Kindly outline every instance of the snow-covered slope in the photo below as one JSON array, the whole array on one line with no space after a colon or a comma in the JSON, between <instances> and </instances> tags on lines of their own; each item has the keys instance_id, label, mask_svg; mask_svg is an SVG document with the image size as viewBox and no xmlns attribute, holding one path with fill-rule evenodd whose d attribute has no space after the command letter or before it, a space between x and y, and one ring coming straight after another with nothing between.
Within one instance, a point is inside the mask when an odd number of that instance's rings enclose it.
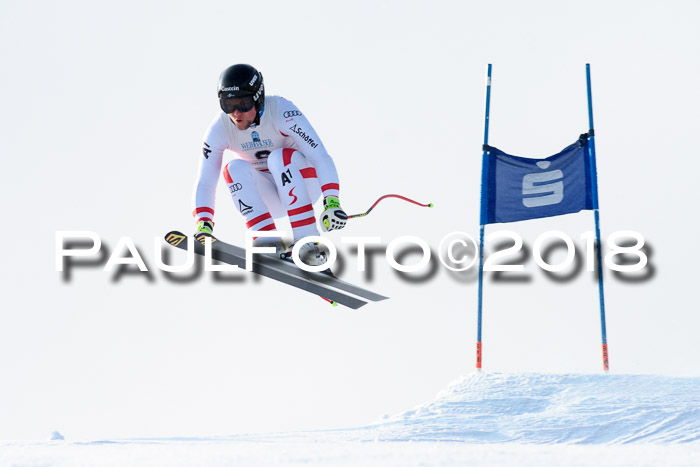
<instances>
[{"instance_id":1,"label":"snow-covered slope","mask_svg":"<svg viewBox=\"0 0 700 467\"><path fill-rule=\"evenodd\" d=\"M650 375L537 374L531 373L502 374L498 373L473 373L457 380L440 392L433 400L408 411L367 426L346 429L258 435L248 434L220 438L216 440L265 441L424 441L482 443L555 444L618 444L641 443L669 444L696 443L700 441L700 377L687 378Z\"/></svg>"},{"instance_id":2,"label":"snow-covered slope","mask_svg":"<svg viewBox=\"0 0 700 467\"><path fill-rule=\"evenodd\" d=\"M454 441L481 442L574 443L623 443L646 442L678 443L700 441L700 378L679 378L645 375L597 375L507 374L474 373L456 381L439 393L434 400L373 426L360 430L364 436L384 440Z\"/></svg>"},{"instance_id":3,"label":"snow-covered slope","mask_svg":"<svg viewBox=\"0 0 700 467\"><path fill-rule=\"evenodd\" d=\"M700 466L700 379L641 375L576 375L475 373L459 379L440 392L435 399L414 409L371 425L349 429L269 434L246 434L218 437L205 437L80 441L55 439L47 442L0 442L0 465L48 465L52 466L97 465L183 465L244 465L407 466L430 465L539 466L544 464L587 466L653 465Z\"/></svg>"}]
</instances>

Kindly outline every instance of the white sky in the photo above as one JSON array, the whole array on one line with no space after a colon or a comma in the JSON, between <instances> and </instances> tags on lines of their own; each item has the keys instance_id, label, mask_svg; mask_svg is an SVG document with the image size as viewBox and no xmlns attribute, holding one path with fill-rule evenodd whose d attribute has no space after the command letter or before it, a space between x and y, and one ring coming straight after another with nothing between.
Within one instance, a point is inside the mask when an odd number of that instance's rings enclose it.
<instances>
[{"instance_id":1,"label":"white sky","mask_svg":"<svg viewBox=\"0 0 700 467\"><path fill-rule=\"evenodd\" d=\"M155 270L152 279L130 274L115 283L101 269L74 269L72 282L64 283L54 268L54 237L56 230L93 230L112 248L121 236L131 236L153 268L153 238L173 229L192 231L190 199L203 133L218 107L214 91L219 72L232 63L252 63L264 73L268 95L280 94L295 102L315 126L339 169L345 210L362 213L381 194L395 192L437 205L430 211L390 200L332 237L380 235L386 242L401 235L418 235L436 248L444 235L459 229L478 236L479 189L486 63L494 64L490 143L514 155L551 156L588 128L584 63L591 62L603 236L628 228L642 233L653 249L654 278L633 285L605 275L611 367L615 373L700 374L699 316L696 301L696 233L700 60L699 7L693 2L419 2L277 2L4 2L0 8L0 123L5 164L0 176L8 243L0 270L3 304L0 314L0 439L43 439L56 428L69 439L112 437L224 435L230 433L343 427L364 424L424 402L474 365L477 283L457 280L441 266L433 279L416 284L400 280L384 261L377 261L371 283L356 271L350 254L345 277L392 298L356 311L331 307L312 296L266 280L218 283L207 275L188 285L173 284ZM588 273L562 284L546 278L529 259L525 266L532 279L528 284L485 283L484 368L491 371L599 372L600 340L596 286ZM556 227L575 238L593 226L591 212L566 217L499 226L517 231L531 247L538 234ZM244 230L222 184L217 203L217 236L241 245Z\"/></svg>"}]
</instances>

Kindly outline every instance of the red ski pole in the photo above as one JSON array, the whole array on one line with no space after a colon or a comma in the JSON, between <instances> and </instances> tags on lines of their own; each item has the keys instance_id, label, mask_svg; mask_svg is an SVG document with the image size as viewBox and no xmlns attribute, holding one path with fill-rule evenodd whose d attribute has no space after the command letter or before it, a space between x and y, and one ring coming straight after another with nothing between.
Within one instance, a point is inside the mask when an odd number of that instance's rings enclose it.
<instances>
[{"instance_id":1,"label":"red ski pole","mask_svg":"<svg viewBox=\"0 0 700 467\"><path fill-rule=\"evenodd\" d=\"M423 207L427 207L431 208L434 206L433 203L424 204L408 198L400 195L394 194L387 194L380 197L366 212L352 215L347 215L348 219L360 217L364 217L370 213L378 203L384 199L392 197L400 199L417 205Z\"/></svg>"}]
</instances>

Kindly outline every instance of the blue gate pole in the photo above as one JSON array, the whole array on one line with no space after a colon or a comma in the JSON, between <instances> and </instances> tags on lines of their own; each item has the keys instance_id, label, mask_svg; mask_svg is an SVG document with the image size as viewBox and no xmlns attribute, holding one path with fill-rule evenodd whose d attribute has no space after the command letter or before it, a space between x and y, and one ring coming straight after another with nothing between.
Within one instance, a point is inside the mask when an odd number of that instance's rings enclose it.
<instances>
[{"instance_id":1,"label":"blue gate pole","mask_svg":"<svg viewBox=\"0 0 700 467\"><path fill-rule=\"evenodd\" d=\"M606 329L605 308L604 296L603 273L602 248L600 230L597 177L594 129L593 118L590 64L586 64L587 91L588 99L589 127L589 152L592 187L593 206L597 247L597 266L599 290L600 314L601 325L603 369L606 373L609 371L609 362Z\"/></svg>"},{"instance_id":2,"label":"blue gate pole","mask_svg":"<svg viewBox=\"0 0 700 467\"><path fill-rule=\"evenodd\" d=\"M484 229L487 219L486 205L488 200L487 196L489 155L488 154L488 140L490 109L491 80L492 68L492 64L488 64L486 91L485 117L484 136L482 159L482 170L480 212L480 229L479 252L478 296L477 327L476 360L476 367L477 371L481 371L482 365L482 313L483 291L484 233Z\"/></svg>"}]
</instances>

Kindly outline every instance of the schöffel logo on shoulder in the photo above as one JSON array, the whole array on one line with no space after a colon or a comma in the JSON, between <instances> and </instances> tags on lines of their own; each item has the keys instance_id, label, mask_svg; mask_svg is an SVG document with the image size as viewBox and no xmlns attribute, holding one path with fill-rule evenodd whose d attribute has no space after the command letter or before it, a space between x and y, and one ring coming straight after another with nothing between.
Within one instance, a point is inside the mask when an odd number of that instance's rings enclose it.
<instances>
[{"instance_id":1,"label":"sch\u00f6ffel logo on shoulder","mask_svg":"<svg viewBox=\"0 0 700 467\"><path fill-rule=\"evenodd\" d=\"M238 91L240 90L238 86L229 86L231 87L226 87L222 89L222 92L234 91Z\"/></svg>"},{"instance_id":2,"label":"sch\u00f6ffel logo on shoulder","mask_svg":"<svg viewBox=\"0 0 700 467\"><path fill-rule=\"evenodd\" d=\"M308 144L313 148L315 148L318 146L318 142L317 142L311 137L304 132L301 127L298 127L296 123L293 126L289 128L291 131L295 133Z\"/></svg>"},{"instance_id":3,"label":"sch\u00f6ffel logo on shoulder","mask_svg":"<svg viewBox=\"0 0 700 467\"><path fill-rule=\"evenodd\" d=\"M264 148L272 147L273 143L271 139L261 139L259 134L256 130L251 133L251 142L241 143L241 148L245 151L256 150Z\"/></svg>"},{"instance_id":4,"label":"sch\u00f6ffel logo on shoulder","mask_svg":"<svg viewBox=\"0 0 700 467\"><path fill-rule=\"evenodd\" d=\"M283 117L286 118L290 118L298 116L302 116L302 114L301 112L297 110L292 110L294 111L286 111L283 113Z\"/></svg>"}]
</instances>

